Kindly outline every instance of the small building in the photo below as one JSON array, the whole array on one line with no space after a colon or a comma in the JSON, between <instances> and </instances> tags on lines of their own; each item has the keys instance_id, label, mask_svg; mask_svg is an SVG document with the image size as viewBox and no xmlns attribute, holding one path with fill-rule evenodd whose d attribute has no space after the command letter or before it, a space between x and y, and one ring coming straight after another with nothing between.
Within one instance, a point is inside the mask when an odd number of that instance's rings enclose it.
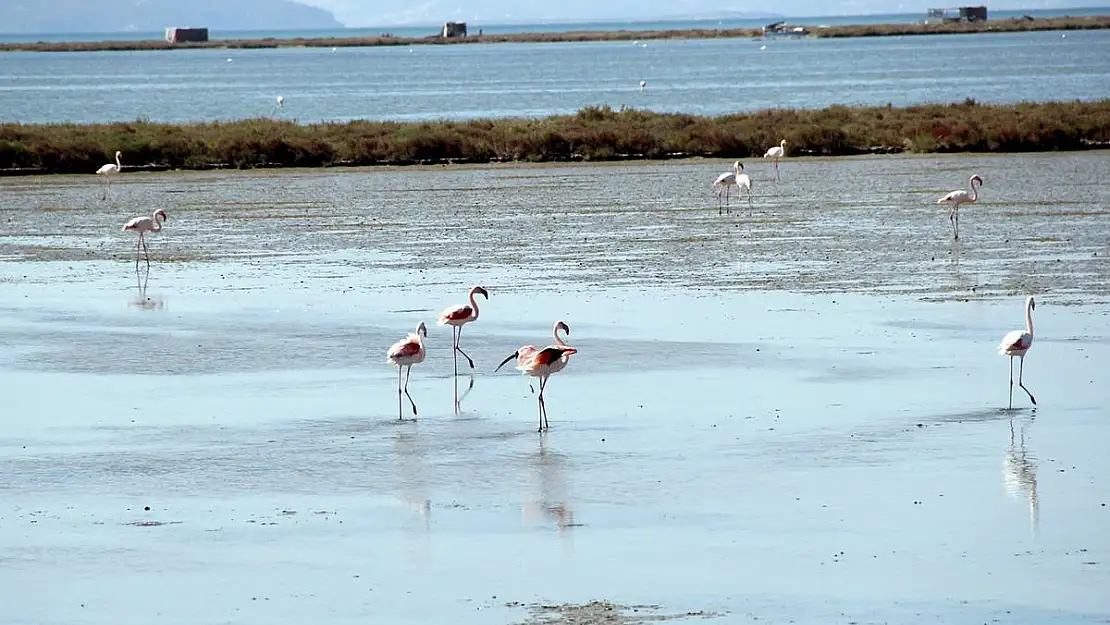
<instances>
[{"instance_id":1,"label":"small building","mask_svg":"<svg viewBox=\"0 0 1110 625\"><path fill-rule=\"evenodd\" d=\"M938 8L928 9L925 22L927 23L944 22L978 22L987 20L987 6L965 6L954 8Z\"/></svg>"},{"instance_id":2,"label":"small building","mask_svg":"<svg viewBox=\"0 0 1110 625\"><path fill-rule=\"evenodd\" d=\"M467 24L464 22L445 22L441 32L441 37L446 38L463 37L467 37Z\"/></svg>"},{"instance_id":3,"label":"small building","mask_svg":"<svg viewBox=\"0 0 1110 625\"><path fill-rule=\"evenodd\" d=\"M167 27L165 30L165 38L167 42L174 43L181 43L188 42L192 43L209 42L209 33L208 28L191 28Z\"/></svg>"}]
</instances>

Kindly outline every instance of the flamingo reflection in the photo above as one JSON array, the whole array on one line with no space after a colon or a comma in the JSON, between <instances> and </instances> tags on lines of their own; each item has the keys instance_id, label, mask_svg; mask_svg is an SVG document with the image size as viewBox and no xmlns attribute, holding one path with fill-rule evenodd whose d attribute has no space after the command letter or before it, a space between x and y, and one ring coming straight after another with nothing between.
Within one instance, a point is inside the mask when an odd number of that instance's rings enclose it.
<instances>
[{"instance_id":1,"label":"flamingo reflection","mask_svg":"<svg viewBox=\"0 0 1110 625\"><path fill-rule=\"evenodd\" d=\"M531 498L523 502L521 506L523 524L542 524L553 523L557 533L563 536L569 536L568 529L582 525L575 521L574 511L569 502L569 495L565 470L566 458L562 453L546 450L544 440L540 439L536 453L529 456L528 461L532 493Z\"/></svg>"},{"instance_id":2,"label":"flamingo reflection","mask_svg":"<svg viewBox=\"0 0 1110 625\"><path fill-rule=\"evenodd\" d=\"M1015 435L1012 419L1010 423L1011 429L1010 445L1004 459L1004 485L1007 493L1014 497L1026 497L1029 502L1030 523L1031 531L1036 536L1039 525L1039 504L1037 494L1037 469L1034 457L1028 454L1025 443L1025 431L1028 425L1032 423L1032 418L1028 424L1022 424L1019 429L1019 443L1015 445Z\"/></svg>"}]
</instances>

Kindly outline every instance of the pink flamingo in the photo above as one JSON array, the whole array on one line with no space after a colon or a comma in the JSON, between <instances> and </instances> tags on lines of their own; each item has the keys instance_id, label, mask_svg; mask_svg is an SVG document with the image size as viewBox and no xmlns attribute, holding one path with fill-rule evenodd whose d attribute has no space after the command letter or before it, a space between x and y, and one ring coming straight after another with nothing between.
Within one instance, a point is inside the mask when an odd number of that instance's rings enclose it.
<instances>
[{"instance_id":1,"label":"pink flamingo","mask_svg":"<svg viewBox=\"0 0 1110 625\"><path fill-rule=\"evenodd\" d=\"M438 325L451 325L453 329L453 354L455 363L454 372L458 376L457 365L457 353L463 354L472 369L474 368L473 360L460 348L459 343L461 336L462 326L478 319L479 309L474 297L479 294L488 300L489 296L486 290L480 286L473 286L468 295L469 305L460 305L443 310L438 317Z\"/></svg>"},{"instance_id":2,"label":"pink flamingo","mask_svg":"<svg viewBox=\"0 0 1110 625\"><path fill-rule=\"evenodd\" d=\"M538 350L534 345L523 345L516 351L517 363L518 368L526 365L532 357ZM561 347L568 346L560 336L558 332L562 331L569 336L569 326L561 320L554 323L553 330L554 346ZM529 386L531 393L536 391L529 380Z\"/></svg>"},{"instance_id":3,"label":"pink flamingo","mask_svg":"<svg viewBox=\"0 0 1110 625\"><path fill-rule=\"evenodd\" d=\"M731 212L728 205L730 186L737 186L739 195L739 188L744 188L747 194L749 205L749 214L751 210L751 180L749 176L741 173L745 167L740 161L736 161L733 165L733 172L727 172L720 174L712 184L715 187L723 187L725 199L725 207L727 212ZM719 208L719 216L721 213L721 189L718 189L717 193Z\"/></svg>"},{"instance_id":4,"label":"pink flamingo","mask_svg":"<svg viewBox=\"0 0 1110 625\"><path fill-rule=\"evenodd\" d=\"M139 256L139 251L140 247L145 252L148 270L150 265L149 252L145 242L144 235L146 232L157 233L162 230L162 222L169 218L163 209L156 209L150 217L137 217L130 220L123 226L122 231L134 231L139 233L138 243L136 249L136 269L138 272Z\"/></svg>"},{"instance_id":5,"label":"pink flamingo","mask_svg":"<svg viewBox=\"0 0 1110 625\"><path fill-rule=\"evenodd\" d=\"M956 190L949 193L937 201L938 204L947 203L953 204L949 214L954 233L954 240L958 240L958 212L960 204L965 203L973 203L977 201L978 197L977 189L975 185L977 181L980 186L984 183L978 174L970 176L969 181L970 191L966 190Z\"/></svg>"},{"instance_id":6,"label":"pink flamingo","mask_svg":"<svg viewBox=\"0 0 1110 625\"><path fill-rule=\"evenodd\" d=\"M1024 386L1022 381L1024 356L1032 346L1034 337L1033 330L1032 312L1035 308L1034 297L1030 296L1026 298L1025 310L1026 330L1013 330L1004 336L998 348L1000 355L1010 356L1010 389L1009 408L1012 409L1012 391L1013 387L1012 372L1013 357L1017 357L1020 361L1019 376L1019 387L1027 393L1033 405L1037 405L1032 393Z\"/></svg>"},{"instance_id":7,"label":"pink flamingo","mask_svg":"<svg viewBox=\"0 0 1110 625\"><path fill-rule=\"evenodd\" d=\"M398 366L398 419L403 420L402 389L404 394L410 401L415 420L417 413L417 407L407 388L412 365L424 362L426 353L422 338L427 336L427 330L424 323L420 322L416 329L415 333L408 334L407 338L397 342L390 347L387 353L387 362ZM407 367L403 388L401 380L401 369Z\"/></svg>"},{"instance_id":8,"label":"pink flamingo","mask_svg":"<svg viewBox=\"0 0 1110 625\"><path fill-rule=\"evenodd\" d=\"M107 194L110 190L111 181L111 177L120 173L122 168L120 151L115 151L115 163L109 163L102 166L94 173L103 177L102 180L106 182L106 189L102 191L102 199L106 199Z\"/></svg>"},{"instance_id":9,"label":"pink flamingo","mask_svg":"<svg viewBox=\"0 0 1110 625\"><path fill-rule=\"evenodd\" d=\"M779 160L785 156L785 147L786 143L784 139L780 141L780 145L768 149L762 158L771 158L775 172L775 179L779 181Z\"/></svg>"},{"instance_id":10,"label":"pink flamingo","mask_svg":"<svg viewBox=\"0 0 1110 625\"><path fill-rule=\"evenodd\" d=\"M538 398L539 416L539 432L549 429L544 398L545 387L550 376L563 370L569 362L570 356L577 353L577 349L566 344L558 335L558 331L562 328L569 336L569 328L564 322L560 321L556 323L554 331L556 344L548 346L541 350L537 350L531 345L524 345L500 363L495 372L511 360L517 359L517 369L532 377L540 378Z\"/></svg>"}]
</instances>

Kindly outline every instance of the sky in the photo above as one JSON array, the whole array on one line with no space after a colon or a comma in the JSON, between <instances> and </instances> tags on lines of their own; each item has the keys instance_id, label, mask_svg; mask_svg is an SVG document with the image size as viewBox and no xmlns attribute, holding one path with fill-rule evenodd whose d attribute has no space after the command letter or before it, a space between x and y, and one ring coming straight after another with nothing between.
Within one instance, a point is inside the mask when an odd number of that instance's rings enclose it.
<instances>
[{"instance_id":1,"label":"sky","mask_svg":"<svg viewBox=\"0 0 1110 625\"><path fill-rule=\"evenodd\" d=\"M1110 3L1103 0L983 0L977 2L934 0L895 1L885 0L779 0L772 2L739 2L727 0L297 0L302 3L328 9L346 26L357 27L414 24L437 24L447 20L494 23L553 20L566 21L592 21L612 19L641 21L676 16L698 16L713 17L738 12L792 16L819 16L925 12L928 7L947 7L965 4L983 4L993 10L1050 9L1104 5Z\"/></svg>"}]
</instances>

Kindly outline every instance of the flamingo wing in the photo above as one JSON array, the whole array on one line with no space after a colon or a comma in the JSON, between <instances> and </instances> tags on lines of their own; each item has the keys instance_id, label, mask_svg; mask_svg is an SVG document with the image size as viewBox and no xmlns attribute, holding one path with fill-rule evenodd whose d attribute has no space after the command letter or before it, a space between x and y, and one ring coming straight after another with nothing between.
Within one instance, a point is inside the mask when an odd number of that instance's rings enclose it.
<instances>
[{"instance_id":1,"label":"flamingo wing","mask_svg":"<svg viewBox=\"0 0 1110 625\"><path fill-rule=\"evenodd\" d=\"M1032 335L1025 331L1019 330L1014 330L1005 335L998 347L999 353L1006 356L1009 352L1026 350L1032 345Z\"/></svg>"},{"instance_id":2,"label":"flamingo wing","mask_svg":"<svg viewBox=\"0 0 1110 625\"><path fill-rule=\"evenodd\" d=\"M473 309L468 305L461 305L446 309L439 314L438 319L438 324L443 325L451 321L455 321L470 318L473 314Z\"/></svg>"},{"instance_id":3,"label":"flamingo wing","mask_svg":"<svg viewBox=\"0 0 1110 625\"><path fill-rule=\"evenodd\" d=\"M562 358L576 353L578 349L568 346L549 346L535 353L532 358L532 362L539 366L548 366Z\"/></svg>"},{"instance_id":4,"label":"flamingo wing","mask_svg":"<svg viewBox=\"0 0 1110 625\"><path fill-rule=\"evenodd\" d=\"M938 204L948 202L963 202L968 201L969 197L970 197L968 192L964 190L957 190L949 193L936 201Z\"/></svg>"},{"instance_id":5,"label":"flamingo wing","mask_svg":"<svg viewBox=\"0 0 1110 625\"><path fill-rule=\"evenodd\" d=\"M735 174L732 172L722 173L713 183L713 186L728 185L735 184Z\"/></svg>"},{"instance_id":6,"label":"flamingo wing","mask_svg":"<svg viewBox=\"0 0 1110 625\"><path fill-rule=\"evenodd\" d=\"M751 181L750 177L746 174L742 174L736 179L736 184L740 187L751 189Z\"/></svg>"},{"instance_id":7,"label":"flamingo wing","mask_svg":"<svg viewBox=\"0 0 1110 625\"><path fill-rule=\"evenodd\" d=\"M415 335L409 335L409 337L392 345L389 349L387 355L390 360L415 356L421 351L421 343Z\"/></svg>"},{"instance_id":8,"label":"flamingo wing","mask_svg":"<svg viewBox=\"0 0 1110 625\"><path fill-rule=\"evenodd\" d=\"M121 229L125 231L130 230L153 230L153 221L151 217L136 217L127 222Z\"/></svg>"},{"instance_id":9,"label":"flamingo wing","mask_svg":"<svg viewBox=\"0 0 1110 625\"><path fill-rule=\"evenodd\" d=\"M109 174L118 172L118 167L114 164L105 164L95 172L98 174Z\"/></svg>"}]
</instances>

